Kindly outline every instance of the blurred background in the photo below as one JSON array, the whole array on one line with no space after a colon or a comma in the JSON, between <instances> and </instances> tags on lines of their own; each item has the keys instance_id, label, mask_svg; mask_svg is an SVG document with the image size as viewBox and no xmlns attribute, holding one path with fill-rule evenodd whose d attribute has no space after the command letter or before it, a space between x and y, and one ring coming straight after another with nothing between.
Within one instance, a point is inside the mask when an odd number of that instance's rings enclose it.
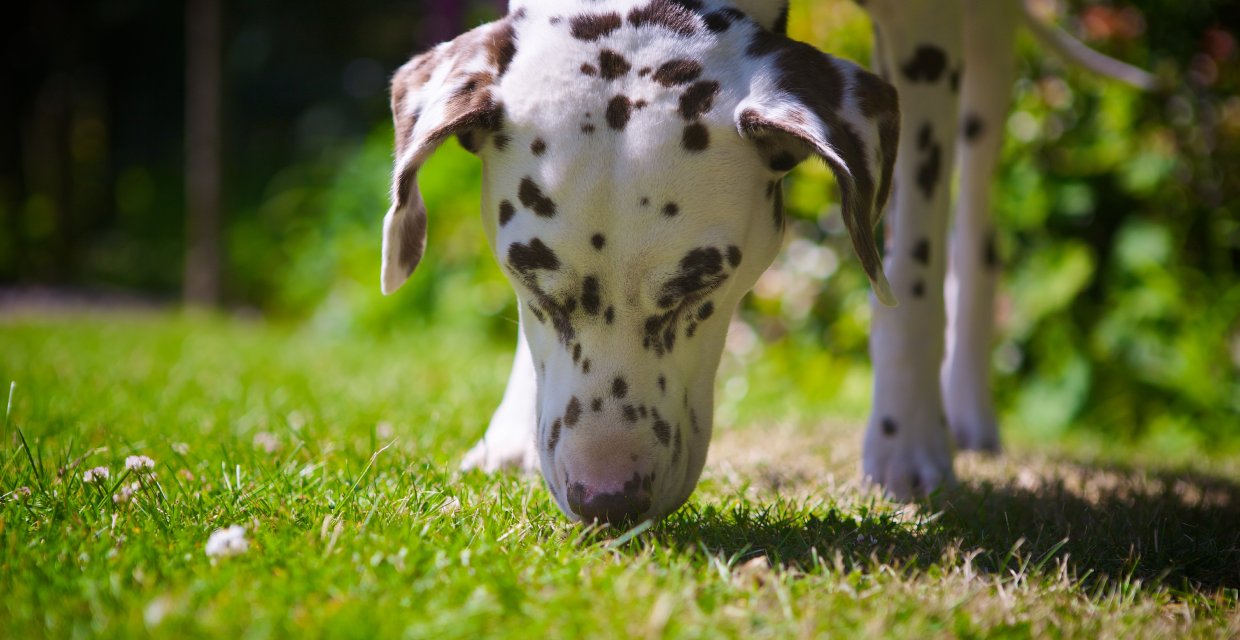
<instances>
[{"instance_id":1,"label":"blurred background","mask_svg":"<svg viewBox=\"0 0 1240 640\"><path fill-rule=\"evenodd\" d=\"M486 248L478 219L479 163L451 141L421 171L420 182L432 215L427 259L399 295L384 299L378 291L380 229L387 202L392 146L386 79L411 55L503 13L503 0L431 0L334 2L95 0L42 0L12 6L1 26L5 83L0 105L0 310L36 301L177 307L185 301L332 335L379 335L445 323L503 342L515 336L515 299ZM1030 437L1121 440L1162 453L1236 448L1240 442L1240 212L1240 2L1233 0L1042 0L1061 26L1093 47L1173 81L1170 91L1146 94L1066 66L1024 35L1016 43L1020 69L996 200L1004 272L993 361L1003 421ZM787 206L794 219L786 250L748 298L731 334L721 385L721 418L737 420L738 397L766 393L777 404L787 386L748 389L754 376L783 376L816 402L862 416L868 404L868 289L839 222L834 183L825 169L807 162L787 182ZM872 35L864 13L848 0L795 0L790 35L847 58L868 61Z\"/></svg>"}]
</instances>

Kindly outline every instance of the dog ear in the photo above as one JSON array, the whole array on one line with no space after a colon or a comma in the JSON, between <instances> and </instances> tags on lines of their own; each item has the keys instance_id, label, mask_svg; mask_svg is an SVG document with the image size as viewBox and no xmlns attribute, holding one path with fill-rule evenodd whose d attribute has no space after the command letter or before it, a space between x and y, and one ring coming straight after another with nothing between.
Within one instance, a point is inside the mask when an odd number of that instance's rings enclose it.
<instances>
[{"instance_id":1,"label":"dog ear","mask_svg":"<svg viewBox=\"0 0 1240 640\"><path fill-rule=\"evenodd\" d=\"M883 271L881 258L873 234L890 193L900 130L897 90L885 81L854 64L822 53L810 46L761 31L749 49L766 57L751 82L752 93L736 107L736 122L741 135L754 141L774 171L785 172L813 153L825 161L835 175L841 193L843 218L855 251L871 283L878 301L891 307L897 303Z\"/></svg>"},{"instance_id":2,"label":"dog ear","mask_svg":"<svg viewBox=\"0 0 1240 640\"><path fill-rule=\"evenodd\" d=\"M410 60L395 73L391 85L391 106L394 120L396 157L392 185L391 206L384 219L381 284L383 294L391 294L404 283L422 258L426 243L427 215L425 205L416 183L416 174L423 162L450 135L457 135L463 146L473 152L486 134L497 130L502 123L502 108L495 95L496 86L515 54L515 35L511 22L516 17L511 17L481 26Z\"/></svg>"}]
</instances>

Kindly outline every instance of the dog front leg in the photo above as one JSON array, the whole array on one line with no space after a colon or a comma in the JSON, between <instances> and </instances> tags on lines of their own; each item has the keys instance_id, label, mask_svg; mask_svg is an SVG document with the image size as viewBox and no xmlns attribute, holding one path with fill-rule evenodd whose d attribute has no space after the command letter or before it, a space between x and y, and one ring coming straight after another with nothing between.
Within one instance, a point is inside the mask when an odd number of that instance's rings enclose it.
<instances>
[{"instance_id":1,"label":"dog front leg","mask_svg":"<svg viewBox=\"0 0 1240 640\"><path fill-rule=\"evenodd\" d=\"M534 362L525 335L525 319L522 313L518 330L517 348L507 387L502 400L492 417L487 430L483 437L465 456L461 464L461 470L479 469L488 473L500 470L517 470L525 472L534 472L540 467L536 442L537 418L537 379Z\"/></svg>"},{"instance_id":2,"label":"dog front leg","mask_svg":"<svg viewBox=\"0 0 1240 640\"><path fill-rule=\"evenodd\" d=\"M948 310L947 356L943 369L943 397L948 420L958 448L998 452L1000 443L990 384L990 358L994 319L994 294L999 272L994 226L990 214L992 185L1001 150L1015 71L1014 40L1021 9L1018 3L987 0L967 0L964 20L965 68L961 98L961 123L958 152L960 156L960 185L951 242L950 273L946 285Z\"/></svg>"},{"instance_id":3,"label":"dog front leg","mask_svg":"<svg viewBox=\"0 0 1240 640\"><path fill-rule=\"evenodd\" d=\"M909 499L954 481L951 442L944 415L940 389L940 370L944 352L945 327L943 285L947 259L947 233L962 64L962 10L960 0L870 0L866 5L876 25L880 70L900 93L901 133L895 176L896 189L887 216L885 269L900 306L892 308L873 303L870 351L875 373L873 412L868 422L863 455L863 472L898 499Z\"/></svg>"}]
</instances>

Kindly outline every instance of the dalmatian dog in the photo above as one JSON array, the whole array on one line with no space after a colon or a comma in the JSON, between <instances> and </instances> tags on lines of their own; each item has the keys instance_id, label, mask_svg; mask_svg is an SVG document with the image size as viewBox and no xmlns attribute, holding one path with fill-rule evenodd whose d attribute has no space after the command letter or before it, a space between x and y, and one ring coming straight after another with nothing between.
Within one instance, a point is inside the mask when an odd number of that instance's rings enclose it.
<instances>
[{"instance_id":1,"label":"dalmatian dog","mask_svg":"<svg viewBox=\"0 0 1240 640\"><path fill-rule=\"evenodd\" d=\"M451 135L482 160L482 220L488 243L519 299L519 339L507 390L482 440L464 457L463 469L539 469L562 511L574 520L616 522L662 517L685 503L699 479L712 433L714 378L735 306L779 252L784 235L781 179L811 156L825 162L838 180L842 218L873 291L874 410L865 437L863 472L899 499L922 495L952 481L953 437L962 448L999 448L986 375L991 299L997 261L986 211L986 178L995 161L1012 65L992 51L1008 49L1015 24L1015 0L869 0L865 4L879 32L878 75L785 37L787 3L771 0L511 0L508 15L414 57L391 81L396 154L390 209L383 224L382 290L390 295L409 277L425 252L427 213L416 184L418 167ZM950 177L961 127L966 175L950 258L947 247ZM955 270L951 333L946 333L944 284L949 258ZM873 232L890 200L884 261ZM960 126L957 105L963 99L972 109Z\"/></svg>"}]
</instances>

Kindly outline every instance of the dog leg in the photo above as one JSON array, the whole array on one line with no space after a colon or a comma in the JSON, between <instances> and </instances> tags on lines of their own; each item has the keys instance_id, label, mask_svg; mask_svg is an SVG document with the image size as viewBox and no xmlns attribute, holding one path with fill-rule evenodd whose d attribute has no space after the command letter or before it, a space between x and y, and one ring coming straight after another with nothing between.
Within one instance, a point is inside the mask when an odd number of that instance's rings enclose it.
<instances>
[{"instance_id":1,"label":"dog leg","mask_svg":"<svg viewBox=\"0 0 1240 640\"><path fill-rule=\"evenodd\" d=\"M887 218L885 269L900 306L892 308L872 303L871 356L875 372L874 407L866 432L862 468L866 476L881 484L895 498L908 499L953 482L952 447L942 407L940 377L945 331L943 284L947 260L946 241L957 124L958 92L962 69L962 12L960 0L871 0L865 4L877 27L881 68L900 93L902 132L895 175L896 189Z\"/></svg>"},{"instance_id":2,"label":"dog leg","mask_svg":"<svg viewBox=\"0 0 1240 640\"><path fill-rule=\"evenodd\" d=\"M1012 44L1020 16L1020 3L989 0L965 0L964 36L966 73L963 78L959 147L960 184L951 244L950 271L946 286L948 307L947 357L943 367L943 395L947 418L958 448L998 452L1000 444L990 385L990 360L994 314L994 293L999 270L994 227L990 215L992 182L999 158L1015 72L1015 58Z\"/></svg>"},{"instance_id":3,"label":"dog leg","mask_svg":"<svg viewBox=\"0 0 1240 640\"><path fill-rule=\"evenodd\" d=\"M517 347L513 365L503 399L493 415L485 435L466 455L461 464L461 470L479 469L488 473L500 470L517 470L525 472L534 472L540 467L536 442L537 420L536 416L537 382L536 373L531 352L525 337L524 316L519 325Z\"/></svg>"}]
</instances>

